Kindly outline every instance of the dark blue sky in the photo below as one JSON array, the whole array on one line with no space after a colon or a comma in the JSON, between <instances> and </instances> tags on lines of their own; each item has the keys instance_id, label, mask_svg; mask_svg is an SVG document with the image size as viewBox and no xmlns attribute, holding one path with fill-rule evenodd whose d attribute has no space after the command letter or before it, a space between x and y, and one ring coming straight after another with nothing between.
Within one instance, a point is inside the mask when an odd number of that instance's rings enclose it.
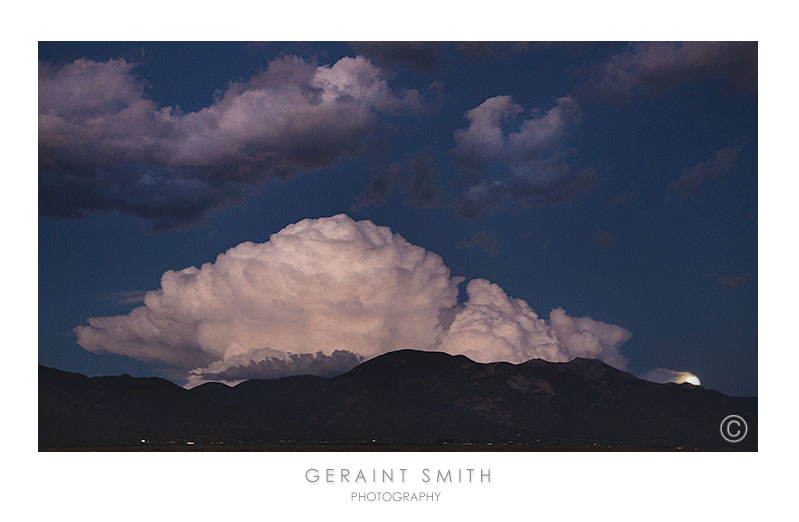
<instances>
[{"instance_id":1,"label":"dark blue sky","mask_svg":"<svg viewBox=\"0 0 799 522\"><path fill-rule=\"evenodd\" d=\"M116 162L97 149L73 152L42 144L42 121L40 116L39 363L88 374L174 375L161 363L91 353L78 346L72 329L92 317L126 313L134 306L123 296L157 288L164 271L200 265L242 241L261 242L291 222L341 213L387 226L413 243L439 254L455 275L487 278L546 317L554 307L624 327L633 335L622 347L632 374L658 367L693 371L707 387L733 394L757 395L757 132L756 45L693 46L614 43L458 45L171 43L40 43L38 59L56 71L81 58L97 63L123 58L135 79L147 81L143 99L191 113L212 105L232 82L246 82L268 68L271 61L292 54L317 65L332 65L342 57L362 55L378 66L394 93L418 89L425 109L410 111L379 111L366 132L357 133L336 152L307 167L294 157L289 168L253 163L274 173L200 194L209 205L170 214L177 185L165 183L157 193L166 210L150 213L153 195L119 196L117 173L143 169L160 180L155 161L132 154ZM501 94L525 109L500 123L505 134L519 131L522 120L541 118L567 95L579 109L567 132L534 160L554 163L559 174L534 188L510 174L521 167L517 157L492 157L491 165L475 173L456 149L455 131L470 125L464 113ZM501 181L501 200L479 200L480 213L472 217L459 205L470 186ZM158 168L191 171L196 167L163 162ZM385 172L396 172L386 191L374 179L389 180ZM577 171L591 173L573 189ZM40 70L40 114L44 105Z\"/></svg>"}]
</instances>

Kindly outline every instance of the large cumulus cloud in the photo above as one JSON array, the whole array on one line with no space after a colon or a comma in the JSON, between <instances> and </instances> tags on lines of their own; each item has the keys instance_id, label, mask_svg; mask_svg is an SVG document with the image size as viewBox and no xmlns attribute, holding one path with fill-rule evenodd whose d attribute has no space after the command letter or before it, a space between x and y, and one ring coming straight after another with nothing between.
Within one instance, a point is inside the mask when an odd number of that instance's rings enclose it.
<instances>
[{"instance_id":1,"label":"large cumulus cloud","mask_svg":"<svg viewBox=\"0 0 799 522\"><path fill-rule=\"evenodd\" d=\"M160 289L146 293L144 304L127 315L89 319L89 325L76 328L80 345L92 351L105 351L147 359L160 359L185 368L193 368L259 348L271 348L297 353L330 352L338 347L369 357L397 348L433 348L443 331L437 318L440 310L456 305L460 278L453 278L439 256L411 244L390 230L367 221L356 222L344 215L315 220L309 219L288 226L261 244L245 242L218 256L215 262L163 274Z\"/></svg>"},{"instance_id":2,"label":"large cumulus cloud","mask_svg":"<svg viewBox=\"0 0 799 522\"><path fill-rule=\"evenodd\" d=\"M457 198L455 208L460 215L471 218L489 215L511 205L526 207L559 204L592 187L596 175L593 170L579 166L576 161L576 150L567 146L567 139L580 121L580 109L576 100L569 96L558 98L553 106L543 114L533 111L519 123L517 132L505 131L525 110L514 102L511 96L502 95L486 99L482 104L466 112L465 116L469 123L468 127L456 130L454 134L455 146L452 152L454 158L466 172L467 176L478 180Z\"/></svg>"},{"instance_id":3,"label":"large cumulus cloud","mask_svg":"<svg viewBox=\"0 0 799 522\"><path fill-rule=\"evenodd\" d=\"M325 167L343 155L354 153L377 123L379 115L423 110L419 91L392 89L377 67L363 57L346 57L331 65L315 65L293 55L272 61L266 70L246 82L233 82L206 107L188 114L177 107L162 107L147 96L148 82L136 76L133 63L121 59L103 62L81 59L62 65L39 63L39 207L42 214L73 218L97 212L117 212L143 217L154 222L157 227L168 227L202 218L212 210L240 201L248 188L259 185L269 178L284 179L302 171Z\"/></svg>"},{"instance_id":4,"label":"large cumulus cloud","mask_svg":"<svg viewBox=\"0 0 799 522\"><path fill-rule=\"evenodd\" d=\"M359 361L393 350L405 348L442 350L480 360L521 362L536 357L563 362L579 356L598 358L623 369L627 361L618 349L631 335L626 329L586 317L572 317L557 307L545 321L524 300L509 297L499 286L478 278L467 284L468 300L458 305L458 286L464 279L452 276L440 256L414 245L385 227L339 215L327 218L307 219L285 227L264 243L242 243L219 255L214 262L163 274L160 289L146 293L143 304L126 315L89 318L88 324L75 328L79 344L92 353L113 353L143 360L158 360L186 370L191 384L213 380L234 382L249 378L282 376L294 373L330 374L347 370Z\"/></svg>"}]
</instances>

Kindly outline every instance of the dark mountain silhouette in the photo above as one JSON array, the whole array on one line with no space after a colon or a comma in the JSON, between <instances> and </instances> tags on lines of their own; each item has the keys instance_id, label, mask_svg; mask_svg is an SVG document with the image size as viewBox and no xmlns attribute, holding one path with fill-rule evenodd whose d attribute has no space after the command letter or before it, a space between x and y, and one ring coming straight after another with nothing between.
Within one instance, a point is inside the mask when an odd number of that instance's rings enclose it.
<instances>
[{"instance_id":1,"label":"dark mountain silhouette","mask_svg":"<svg viewBox=\"0 0 799 522\"><path fill-rule=\"evenodd\" d=\"M356 443L373 440L403 444L445 442L471 442L529 446L591 447L594 443L604 448L655 449L661 448L757 450L757 398L730 397L698 386L650 383L594 359L578 359L565 363L552 363L536 359L520 364L500 363L480 364L462 356L402 349L376 357L335 378L300 376L271 380L250 380L233 387L213 382L188 390L160 378L89 377L39 366L39 447L75 444L131 444L143 439L150 441L242 441L251 443L285 441ZM734 444L722 440L718 425L730 413L746 418L750 431L744 441Z\"/></svg>"}]
</instances>

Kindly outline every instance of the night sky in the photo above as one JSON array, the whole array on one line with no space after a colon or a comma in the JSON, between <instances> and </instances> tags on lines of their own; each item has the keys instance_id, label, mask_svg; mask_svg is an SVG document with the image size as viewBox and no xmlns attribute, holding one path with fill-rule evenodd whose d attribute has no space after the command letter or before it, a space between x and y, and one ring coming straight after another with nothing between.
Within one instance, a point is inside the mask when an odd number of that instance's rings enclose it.
<instances>
[{"instance_id":1,"label":"night sky","mask_svg":"<svg viewBox=\"0 0 799 522\"><path fill-rule=\"evenodd\" d=\"M164 375L183 385L185 373L162 361L93 353L80 346L74 329L90 318L126 314L141 303L142 293L160 288L163 273L214 261L219 254L245 241L261 243L291 223L345 213L356 221L369 220L438 255L455 276L486 279L529 304L544 319L559 306L575 317L585 316L626 329L633 335L620 346L630 372L640 376L655 367L694 372L706 387L737 395L757 395L757 45L744 43L658 44L601 43L496 44L254 43L39 43L39 363L86 374ZM330 102L313 73L341 64L357 65L358 82ZM225 128L213 112L225 108L234 116ZM247 96L254 91L271 93L264 101ZM467 299L464 282L458 300Z\"/></svg>"}]
</instances>

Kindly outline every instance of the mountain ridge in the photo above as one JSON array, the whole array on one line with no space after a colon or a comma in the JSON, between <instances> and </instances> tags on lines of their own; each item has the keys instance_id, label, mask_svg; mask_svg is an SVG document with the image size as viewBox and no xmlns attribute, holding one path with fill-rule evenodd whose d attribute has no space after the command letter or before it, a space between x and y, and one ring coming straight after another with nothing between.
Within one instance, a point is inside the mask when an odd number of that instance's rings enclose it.
<instances>
[{"instance_id":1,"label":"mountain ridge","mask_svg":"<svg viewBox=\"0 0 799 522\"><path fill-rule=\"evenodd\" d=\"M580 358L558 364L534 358L523 363L477 363L465 356L409 349L390 352L366 361L344 374L328 378L304 375L268 380L248 380L231 387L221 383L205 383L188 390L161 378L93 377L39 366L39 447L69 444L124 444L142 440L163 441L183 440L264 442L286 440L335 442L392 441L413 444L445 441L514 444L578 444L594 442L644 449L678 447L701 449L756 450L757 398L730 397L698 386L665 385L648 382L596 360ZM751 428L746 440L733 445L720 438L719 422L730 413L745 416Z\"/></svg>"}]
</instances>

